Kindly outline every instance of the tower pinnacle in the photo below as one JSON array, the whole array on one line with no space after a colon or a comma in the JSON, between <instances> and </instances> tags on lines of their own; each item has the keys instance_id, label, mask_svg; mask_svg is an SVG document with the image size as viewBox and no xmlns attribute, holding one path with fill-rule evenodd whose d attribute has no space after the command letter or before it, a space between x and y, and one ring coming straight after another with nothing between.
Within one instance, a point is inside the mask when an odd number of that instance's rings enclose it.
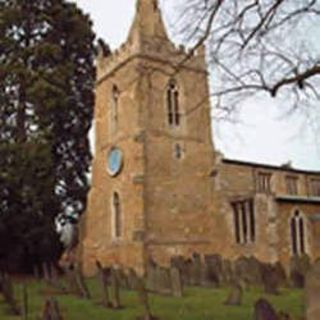
<instances>
[{"instance_id":1,"label":"tower pinnacle","mask_svg":"<svg viewBox=\"0 0 320 320\"><path fill-rule=\"evenodd\" d=\"M129 39L134 41L134 40L143 38L148 37L162 38L164 40L169 40L167 34L166 29L163 22L160 10L157 0L137 0L136 5L136 12L134 20L129 33Z\"/></svg>"}]
</instances>

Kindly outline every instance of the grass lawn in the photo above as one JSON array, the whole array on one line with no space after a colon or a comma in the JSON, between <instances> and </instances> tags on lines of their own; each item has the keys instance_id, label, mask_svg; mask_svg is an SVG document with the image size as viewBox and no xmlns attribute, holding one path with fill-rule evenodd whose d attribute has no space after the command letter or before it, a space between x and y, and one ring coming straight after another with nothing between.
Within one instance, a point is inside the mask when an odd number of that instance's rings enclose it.
<instances>
[{"instance_id":1,"label":"grass lawn","mask_svg":"<svg viewBox=\"0 0 320 320\"><path fill-rule=\"evenodd\" d=\"M178 319L189 320L218 320L222 319L231 320L251 320L253 311L254 302L261 297L265 297L279 310L290 312L298 320L302 318L304 310L303 301L303 290L291 290L283 289L279 296L266 295L259 289L250 289L245 292L242 306L224 306L223 302L226 298L229 292L229 288L214 289L192 288L186 288L184 298L177 298L154 295L150 295L150 303L152 312L161 320L174 320ZM40 316L45 298L52 296L56 296L64 316L65 320L134 320L142 313L136 292L124 291L121 292L121 298L124 309L115 311L103 308L99 305L100 297L100 293L98 282L94 279L90 279L89 284L90 290L93 296L92 300L84 300L71 295L63 295L59 294L53 289L40 282L28 281L29 309L29 319L33 320ZM0 302L0 319L16 320L21 318L9 316L7 307L1 297ZM17 281L16 286L16 297L21 296L21 285Z\"/></svg>"}]
</instances>

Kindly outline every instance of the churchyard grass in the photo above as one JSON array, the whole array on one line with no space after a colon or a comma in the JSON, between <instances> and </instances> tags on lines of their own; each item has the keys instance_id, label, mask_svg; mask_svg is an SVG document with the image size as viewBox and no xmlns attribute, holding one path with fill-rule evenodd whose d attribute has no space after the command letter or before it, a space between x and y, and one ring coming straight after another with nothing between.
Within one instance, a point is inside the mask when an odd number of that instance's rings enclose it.
<instances>
[{"instance_id":1,"label":"churchyard grass","mask_svg":"<svg viewBox=\"0 0 320 320\"><path fill-rule=\"evenodd\" d=\"M263 297L267 299L274 305L276 309L289 312L298 320L300 320L304 312L303 301L303 291L295 289L290 290L286 289L280 290L280 295L272 295L264 294L262 289L256 288L245 290L243 298L243 302L241 306L226 306L223 304L229 293L230 288L212 289L197 288L193 287L185 290L183 298L154 295L149 296L152 313L160 319L167 320L204 320L208 319L213 320L248 320L252 319L253 307L254 303L258 298ZM29 302L29 315L28 319L35 319L41 315L45 299L52 296L56 297L65 320L133 320L142 315L142 308L140 305L137 293L133 291L121 291L121 303L124 309L116 310L106 309L99 304L101 297L100 288L96 278L88 280L88 284L92 295L92 300L86 300L74 296L59 293L53 288L42 282L32 280L27 282ZM0 301L0 319L16 320L21 318L8 315L8 309L1 296ZM20 302L22 294L22 285L17 279L15 282L15 291L17 299Z\"/></svg>"}]
</instances>

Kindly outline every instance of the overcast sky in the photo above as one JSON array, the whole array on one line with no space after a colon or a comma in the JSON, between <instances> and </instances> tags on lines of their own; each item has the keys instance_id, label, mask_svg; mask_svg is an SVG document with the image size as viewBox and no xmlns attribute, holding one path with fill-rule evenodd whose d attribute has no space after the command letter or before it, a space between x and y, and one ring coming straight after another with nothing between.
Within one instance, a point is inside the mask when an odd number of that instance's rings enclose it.
<instances>
[{"instance_id":1,"label":"overcast sky","mask_svg":"<svg viewBox=\"0 0 320 320\"><path fill-rule=\"evenodd\" d=\"M278 165L292 161L294 167L305 169L320 170L320 143L319 132L304 122L298 114L289 119L281 114L282 107L277 104L277 100L269 99L251 101L243 106L243 111L239 114L239 124L217 123L213 118L214 138L216 148L223 152L226 157L235 159L259 162ZM114 49L124 42L133 18L136 0L74 0L85 12L90 14L97 36L103 38ZM172 7L173 1L160 0L164 18L171 36L177 38L173 27L174 15Z\"/></svg>"}]
</instances>

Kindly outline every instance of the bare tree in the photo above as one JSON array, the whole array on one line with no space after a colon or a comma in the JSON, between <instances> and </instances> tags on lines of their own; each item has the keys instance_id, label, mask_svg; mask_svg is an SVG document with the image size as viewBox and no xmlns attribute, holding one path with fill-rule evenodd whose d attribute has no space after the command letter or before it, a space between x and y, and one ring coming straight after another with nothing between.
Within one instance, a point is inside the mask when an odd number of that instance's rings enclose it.
<instances>
[{"instance_id":1,"label":"bare tree","mask_svg":"<svg viewBox=\"0 0 320 320\"><path fill-rule=\"evenodd\" d=\"M180 14L179 21L180 31L185 39L194 50L205 43L208 51L208 61L214 83L212 91L218 110L228 114L232 113L243 99L263 92L273 97L284 98L287 110L319 110L320 82L320 1L316 0L192 0L184 1L180 0L178 7Z\"/></svg>"}]
</instances>

